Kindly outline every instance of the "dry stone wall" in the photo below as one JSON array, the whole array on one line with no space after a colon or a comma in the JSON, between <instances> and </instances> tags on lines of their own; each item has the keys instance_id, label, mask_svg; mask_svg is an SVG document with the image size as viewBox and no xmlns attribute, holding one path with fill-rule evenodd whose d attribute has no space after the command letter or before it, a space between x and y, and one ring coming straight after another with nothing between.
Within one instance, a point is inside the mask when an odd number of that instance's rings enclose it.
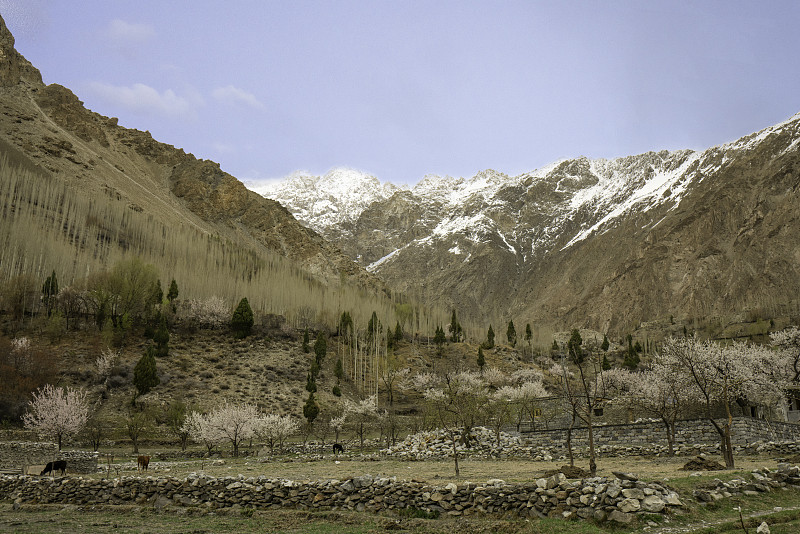
<instances>
[{"instance_id":1,"label":"dry stone wall","mask_svg":"<svg viewBox=\"0 0 800 534\"><path fill-rule=\"evenodd\" d=\"M470 483L436 486L414 481L398 481L394 478L382 478L366 475L342 481L334 480L303 482L262 477L234 477L218 478L194 474L184 479L165 477L124 477L117 479L86 479L79 477L34 477L10 475L0 477L0 500L17 503L127 504L151 505L160 508L168 506L197 506L209 508L246 508L261 509L284 508L329 510L335 509L377 512L409 508L451 515L509 514L524 517L577 517L626 523L632 521L636 513L663 513L669 508L684 505L675 492L657 483L639 481L633 474L617 473L612 477L598 477L581 480L569 480L560 474L522 484L508 484L500 480L491 480L484 484Z\"/></svg>"},{"instance_id":2,"label":"dry stone wall","mask_svg":"<svg viewBox=\"0 0 800 534\"><path fill-rule=\"evenodd\" d=\"M645 447L662 446L666 451L667 439L665 425L659 421L650 421L641 423L594 426L593 431L595 443L607 448ZM768 421L749 417L739 417L733 419L732 430L732 445L745 449L769 442L800 442L800 424ZM675 444L677 448L686 450L688 454L695 454L698 446L708 445L715 447L719 440L719 435L707 419L676 422ZM567 433L565 429L528 432L523 435L531 445L559 449L565 448ZM586 447L588 443L588 434L586 428L575 428L572 433L572 444L576 447Z\"/></svg>"},{"instance_id":3,"label":"dry stone wall","mask_svg":"<svg viewBox=\"0 0 800 534\"><path fill-rule=\"evenodd\" d=\"M66 460L68 471L74 473L91 473L97 470L98 453L85 451L69 451L63 450L59 452L56 444L47 442L13 441L4 442L0 441L0 469L22 470L31 465L43 465L54 460Z\"/></svg>"}]
</instances>

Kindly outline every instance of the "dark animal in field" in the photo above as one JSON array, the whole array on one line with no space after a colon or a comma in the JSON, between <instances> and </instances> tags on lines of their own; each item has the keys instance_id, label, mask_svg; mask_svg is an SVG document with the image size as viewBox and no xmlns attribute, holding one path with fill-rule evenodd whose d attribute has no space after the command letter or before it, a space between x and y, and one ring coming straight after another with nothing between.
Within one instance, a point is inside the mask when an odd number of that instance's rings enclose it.
<instances>
[{"instance_id":1,"label":"dark animal in field","mask_svg":"<svg viewBox=\"0 0 800 534\"><path fill-rule=\"evenodd\" d=\"M333 446L333 450L334 454L343 453L344 453L344 448L342 444L338 443L334 443Z\"/></svg>"},{"instance_id":2,"label":"dark animal in field","mask_svg":"<svg viewBox=\"0 0 800 534\"><path fill-rule=\"evenodd\" d=\"M58 460L60 461L48 462L46 465L45 469L41 472L40 476L43 476L49 473L55 473L56 471L60 471L62 476L66 475L65 474L67 462L64 460Z\"/></svg>"},{"instance_id":3,"label":"dark animal in field","mask_svg":"<svg viewBox=\"0 0 800 534\"><path fill-rule=\"evenodd\" d=\"M138 456L137 459L137 471L147 471L149 466L150 456Z\"/></svg>"}]
</instances>

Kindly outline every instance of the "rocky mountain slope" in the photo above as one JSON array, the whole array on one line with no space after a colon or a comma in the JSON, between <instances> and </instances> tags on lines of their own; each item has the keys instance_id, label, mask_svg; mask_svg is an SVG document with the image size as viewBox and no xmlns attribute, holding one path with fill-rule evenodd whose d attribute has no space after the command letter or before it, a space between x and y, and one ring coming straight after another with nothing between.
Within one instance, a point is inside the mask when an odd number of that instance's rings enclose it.
<instances>
[{"instance_id":1,"label":"rocky mountain slope","mask_svg":"<svg viewBox=\"0 0 800 534\"><path fill-rule=\"evenodd\" d=\"M304 180L286 183L268 193L393 287L484 320L515 320L544 323L559 327L585 326L605 331L625 331L644 321L669 317L685 320L729 317L746 312L763 316L800 315L800 218L800 113L782 123L736 141L701 151L653 152L610 160L579 158L560 161L538 170L513 177L488 169L468 179L429 176L412 188L397 188L390 197L375 195L380 182L374 181L365 197L371 200L361 211L336 207L334 191L347 187L348 175L338 172L341 182ZM328 212L340 213L338 220L314 215L312 199L328 198ZM389 183L380 190L392 191Z\"/></svg>"},{"instance_id":2,"label":"rocky mountain slope","mask_svg":"<svg viewBox=\"0 0 800 534\"><path fill-rule=\"evenodd\" d=\"M297 223L293 216L279 204L250 191L237 179L221 170L217 163L199 159L179 148L154 140L150 133L119 126L117 119L105 117L86 109L75 94L59 84L44 85L40 73L14 49L14 37L0 17L0 154L7 156L16 164L66 183L88 197L97 196L113 197L135 212L143 212L161 221L167 226L180 223L193 225L203 233L226 239L257 255L264 251L272 251L297 262L298 266L325 284L339 285L344 280L371 290L383 290L381 282L356 264L315 232Z\"/></svg>"}]
</instances>

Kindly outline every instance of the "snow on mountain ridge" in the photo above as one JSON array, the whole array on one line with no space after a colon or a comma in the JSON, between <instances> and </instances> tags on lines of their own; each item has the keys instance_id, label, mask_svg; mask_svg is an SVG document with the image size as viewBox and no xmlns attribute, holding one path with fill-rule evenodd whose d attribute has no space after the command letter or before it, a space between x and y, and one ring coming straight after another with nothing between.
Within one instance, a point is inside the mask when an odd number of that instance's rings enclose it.
<instances>
[{"instance_id":1,"label":"snow on mountain ridge","mask_svg":"<svg viewBox=\"0 0 800 534\"><path fill-rule=\"evenodd\" d=\"M387 199L402 188L390 183L383 183L375 176L358 170L340 167L332 169L322 176L315 176L304 171L299 171L290 175L285 179L268 187L262 192L263 196L278 201L290 210L297 219L320 233L327 228L347 222L354 222L362 212L374 202Z\"/></svg>"}]
</instances>

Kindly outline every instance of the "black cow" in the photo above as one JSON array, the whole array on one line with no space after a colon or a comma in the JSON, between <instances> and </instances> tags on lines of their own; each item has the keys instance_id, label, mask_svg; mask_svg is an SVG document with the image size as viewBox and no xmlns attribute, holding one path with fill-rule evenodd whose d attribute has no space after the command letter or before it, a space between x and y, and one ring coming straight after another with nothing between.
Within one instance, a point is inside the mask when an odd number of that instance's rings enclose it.
<instances>
[{"instance_id":1,"label":"black cow","mask_svg":"<svg viewBox=\"0 0 800 534\"><path fill-rule=\"evenodd\" d=\"M67 463L64 459L52 462L48 462L45 468L41 473L40 476L43 476L49 473L55 473L56 471L60 471L62 476L66 475L65 474Z\"/></svg>"},{"instance_id":2,"label":"black cow","mask_svg":"<svg viewBox=\"0 0 800 534\"><path fill-rule=\"evenodd\" d=\"M334 454L343 453L344 453L344 448L342 444L338 443L334 443L333 446L333 450Z\"/></svg>"}]
</instances>

